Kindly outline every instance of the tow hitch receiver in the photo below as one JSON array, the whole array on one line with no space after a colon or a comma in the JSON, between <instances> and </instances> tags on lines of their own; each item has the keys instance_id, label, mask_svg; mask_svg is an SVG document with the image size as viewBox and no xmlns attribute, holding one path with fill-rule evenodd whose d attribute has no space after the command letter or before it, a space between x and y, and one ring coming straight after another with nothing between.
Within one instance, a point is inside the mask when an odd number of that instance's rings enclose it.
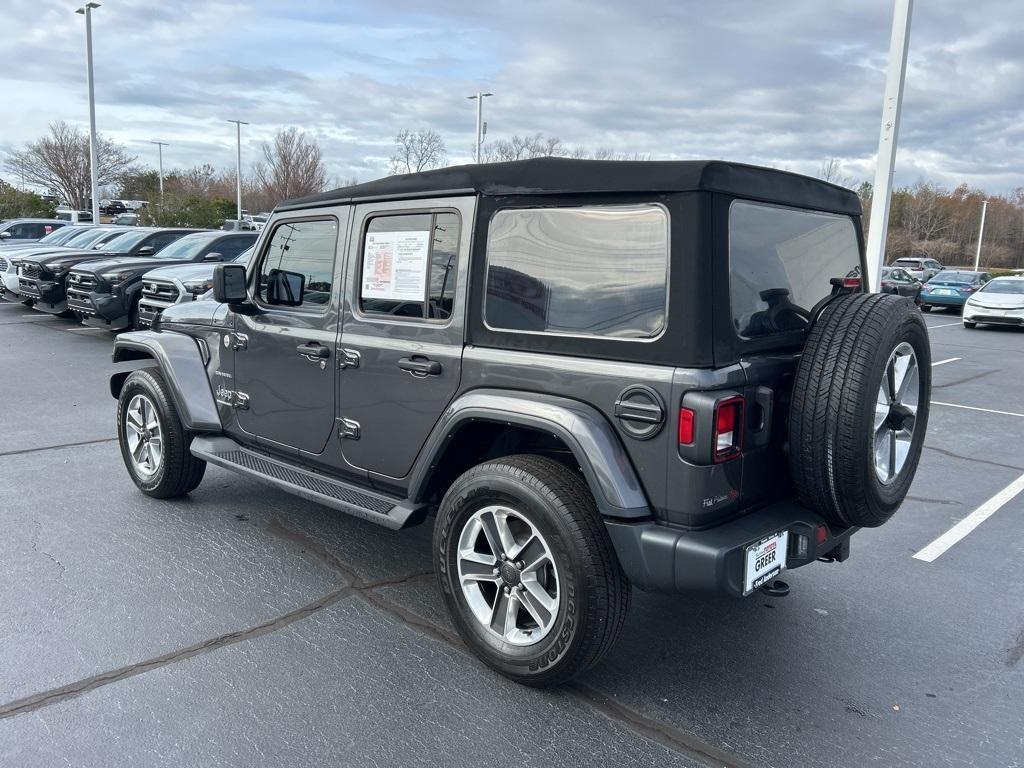
<instances>
[{"instance_id":1,"label":"tow hitch receiver","mask_svg":"<svg viewBox=\"0 0 1024 768\"><path fill-rule=\"evenodd\" d=\"M777 579L759 588L761 592L769 596L776 597L784 597L788 595L790 591L790 586L785 582L779 579Z\"/></svg>"}]
</instances>

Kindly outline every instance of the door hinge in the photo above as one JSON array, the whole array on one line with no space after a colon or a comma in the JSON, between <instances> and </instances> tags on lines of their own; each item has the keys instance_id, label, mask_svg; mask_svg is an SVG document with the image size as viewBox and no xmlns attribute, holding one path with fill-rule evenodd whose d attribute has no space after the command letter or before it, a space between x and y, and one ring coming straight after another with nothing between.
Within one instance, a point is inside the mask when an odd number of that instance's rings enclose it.
<instances>
[{"instance_id":1,"label":"door hinge","mask_svg":"<svg viewBox=\"0 0 1024 768\"><path fill-rule=\"evenodd\" d=\"M248 336L245 334L234 332L225 333L223 337L223 344L225 348L229 348L235 351L243 350L247 349L248 343Z\"/></svg>"},{"instance_id":2,"label":"door hinge","mask_svg":"<svg viewBox=\"0 0 1024 768\"><path fill-rule=\"evenodd\" d=\"M343 369L348 368L358 368L361 360L361 355L359 351L347 348L343 348L339 357L339 368Z\"/></svg>"},{"instance_id":3,"label":"door hinge","mask_svg":"<svg viewBox=\"0 0 1024 768\"><path fill-rule=\"evenodd\" d=\"M359 440L361 432L361 428L360 423L350 419L342 418L338 434L340 439L346 439Z\"/></svg>"}]
</instances>

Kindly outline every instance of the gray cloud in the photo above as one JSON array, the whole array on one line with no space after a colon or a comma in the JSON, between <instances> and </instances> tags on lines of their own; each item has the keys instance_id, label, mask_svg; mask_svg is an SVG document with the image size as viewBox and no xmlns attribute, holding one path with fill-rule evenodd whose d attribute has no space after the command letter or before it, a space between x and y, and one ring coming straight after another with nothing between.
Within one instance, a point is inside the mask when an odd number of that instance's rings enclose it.
<instances>
[{"instance_id":1,"label":"gray cloud","mask_svg":"<svg viewBox=\"0 0 1024 768\"><path fill-rule=\"evenodd\" d=\"M166 2L158 6L140 1L105 4L95 15L99 128L141 154L152 137L169 141L168 165L231 165L234 136L227 117L247 119L245 155L254 160L259 142L284 125L299 125L322 141L331 177L367 179L385 172L393 135L402 127L435 127L445 137L453 160L468 160L473 128L473 104L464 97L482 86L497 94L485 104L490 137L541 131L570 145L603 146L665 158L714 157L769 164L813 174L827 157L840 157L844 174L862 180L873 173L891 16L890 2L791 0L783 4L736 0L728 3L589 0L469 3L451 0L303 4ZM903 184L924 177L949 185L965 181L1001 192L1024 184L1024 58L1018 39L1024 8L1012 0L938 0L916 4L897 177ZM55 118L85 123L81 19L63 7L43 9L25 0L8 0L7 33L0 42L5 125L0 131L0 151L35 137Z\"/></svg>"}]
</instances>

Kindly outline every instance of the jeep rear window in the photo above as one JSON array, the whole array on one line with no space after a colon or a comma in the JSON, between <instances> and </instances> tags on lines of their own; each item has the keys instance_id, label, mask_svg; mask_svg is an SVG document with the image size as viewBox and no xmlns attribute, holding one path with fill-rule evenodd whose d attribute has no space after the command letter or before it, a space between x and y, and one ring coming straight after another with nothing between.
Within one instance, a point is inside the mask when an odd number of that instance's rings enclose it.
<instances>
[{"instance_id":1,"label":"jeep rear window","mask_svg":"<svg viewBox=\"0 0 1024 768\"><path fill-rule=\"evenodd\" d=\"M734 201L730 207L729 228L730 286L734 326L739 335L748 338L762 337L776 333L806 329L807 314L816 303L831 294L831 278L841 278L859 269L859 247L854 223L849 217L766 204Z\"/></svg>"},{"instance_id":2,"label":"jeep rear window","mask_svg":"<svg viewBox=\"0 0 1024 768\"><path fill-rule=\"evenodd\" d=\"M665 326L668 278L668 216L664 208L655 204L558 208L507 209L497 212L490 222L487 250L487 288L484 311L487 326L495 330L636 339L649 339L658 336Z\"/></svg>"}]
</instances>

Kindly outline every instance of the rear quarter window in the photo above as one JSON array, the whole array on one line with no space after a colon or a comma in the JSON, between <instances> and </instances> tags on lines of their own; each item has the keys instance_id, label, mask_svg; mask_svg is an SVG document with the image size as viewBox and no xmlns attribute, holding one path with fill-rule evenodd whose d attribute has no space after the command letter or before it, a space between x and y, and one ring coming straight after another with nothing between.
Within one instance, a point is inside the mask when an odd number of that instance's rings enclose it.
<instances>
[{"instance_id":1,"label":"rear quarter window","mask_svg":"<svg viewBox=\"0 0 1024 768\"><path fill-rule=\"evenodd\" d=\"M487 250L487 285L484 309L486 325L494 330L640 340L658 337L666 323L669 251L668 214L660 204L509 209L497 211L490 223Z\"/></svg>"},{"instance_id":2,"label":"rear quarter window","mask_svg":"<svg viewBox=\"0 0 1024 768\"><path fill-rule=\"evenodd\" d=\"M857 233L852 219L846 216L737 200L730 206L729 227L730 286L733 321L736 332L744 338L755 338L807 328L807 315L817 302L829 295L832 289L831 279L859 273L860 255Z\"/></svg>"}]
</instances>

